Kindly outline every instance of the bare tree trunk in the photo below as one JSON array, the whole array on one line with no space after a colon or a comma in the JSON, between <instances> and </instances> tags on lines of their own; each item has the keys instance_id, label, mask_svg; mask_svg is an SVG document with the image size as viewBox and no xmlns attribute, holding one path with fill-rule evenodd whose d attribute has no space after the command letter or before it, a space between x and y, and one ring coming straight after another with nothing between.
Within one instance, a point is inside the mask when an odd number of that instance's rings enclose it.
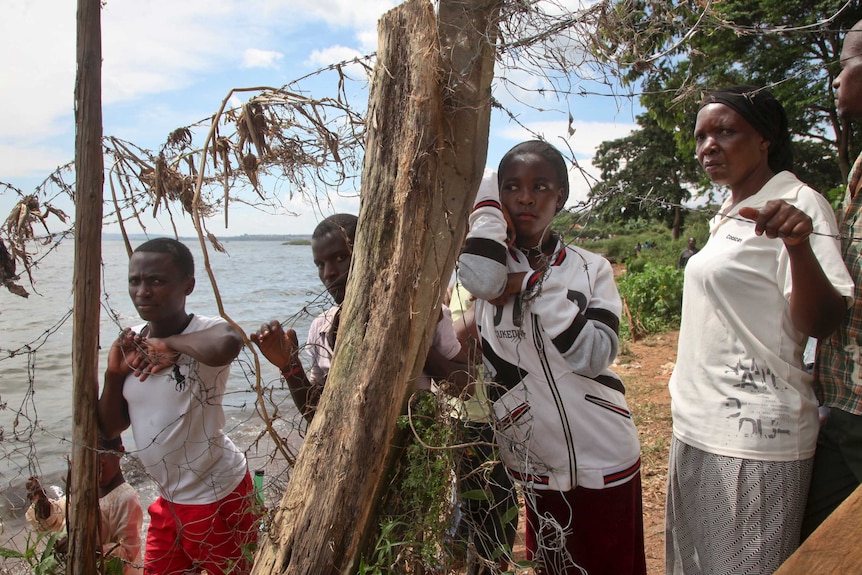
<instances>
[{"instance_id":1,"label":"bare tree trunk","mask_svg":"<svg viewBox=\"0 0 862 575\"><path fill-rule=\"evenodd\" d=\"M98 388L98 367L101 237L103 189L102 123L101 106L101 55L100 0L79 0L77 20L77 74L75 94L76 126L76 198L75 235L73 347L73 434L71 485L69 489L69 524L70 558L67 569L69 574L92 575L97 572L95 551L98 543L98 488L95 446L97 437L96 407Z\"/></svg>"},{"instance_id":2,"label":"bare tree trunk","mask_svg":"<svg viewBox=\"0 0 862 575\"><path fill-rule=\"evenodd\" d=\"M375 512L396 432L396 422L409 391L409 381L421 372L435 325L442 293L451 275L486 158L495 35L493 31L499 2L484 0L439 2L440 39L432 6L425 0L411 0L384 15L379 24L379 50L370 99L362 200L350 278L338 336L337 351L316 416L310 426L290 482L253 569L254 574L289 573L305 574L350 573L356 571L365 538L375 529Z\"/></svg>"}]
</instances>

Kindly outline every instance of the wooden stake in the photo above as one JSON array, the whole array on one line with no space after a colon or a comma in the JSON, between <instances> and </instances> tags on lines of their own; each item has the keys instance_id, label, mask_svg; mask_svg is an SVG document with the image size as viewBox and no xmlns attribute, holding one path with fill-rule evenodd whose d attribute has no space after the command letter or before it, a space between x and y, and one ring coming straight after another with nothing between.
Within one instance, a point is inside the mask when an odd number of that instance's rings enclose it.
<instances>
[{"instance_id":1,"label":"wooden stake","mask_svg":"<svg viewBox=\"0 0 862 575\"><path fill-rule=\"evenodd\" d=\"M102 149L100 0L78 0L77 27L77 73L75 93L76 139L75 165L76 169L75 257L73 281L74 295L73 344L73 433L71 484L69 488L69 560L67 574L92 575L97 572L95 551L99 543L97 457L93 447L97 445L98 350L99 342L101 235L104 173Z\"/></svg>"}]
</instances>

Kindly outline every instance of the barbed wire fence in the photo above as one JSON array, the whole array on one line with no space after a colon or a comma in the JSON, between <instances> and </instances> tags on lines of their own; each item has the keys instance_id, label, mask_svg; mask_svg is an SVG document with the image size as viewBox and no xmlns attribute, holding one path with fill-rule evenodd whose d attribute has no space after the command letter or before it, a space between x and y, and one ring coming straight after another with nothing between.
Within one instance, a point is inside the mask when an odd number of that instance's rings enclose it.
<instances>
[{"instance_id":1,"label":"barbed wire fence","mask_svg":"<svg viewBox=\"0 0 862 575\"><path fill-rule=\"evenodd\" d=\"M243 205L269 213L287 213L279 192L287 188L289 197L298 195L326 214L333 193L355 194L360 187L365 129L364 104L350 99L348 86L363 83L374 64L374 54L331 65L282 87L235 88L226 94L212 116L173 130L159 149L151 150L112 136L104 137L106 209L104 223L119 225L127 255L131 254L130 225L147 232L146 216L169 222L176 234L178 218L190 218L196 226L204 267L220 314L246 334L223 304L218 280L233 281L237 278L217 278L209 260L209 250L226 251L221 240L208 230L207 221L223 216L226 228L232 206ZM514 0L505 2L499 22L498 66L493 107L504 118L537 137L544 136L520 121L519 108L534 108L568 118L570 138L577 138L570 106L587 95L613 98L620 106L638 96L638 92L621 93L619 80L628 66L647 66L664 55L624 51L624 44L639 50L637 42L623 42L624 33L633 33L622 9L613 10L611 2L600 2L573 9L558 1ZM46 342L56 341L71 316L71 306L58 306L54 321L34 329L25 343L12 349L0 342L0 421L0 526L0 547L26 546L26 529L20 519L24 509L23 486L29 475L41 475L47 458L61 457L68 449L68 439L43 423L52 416L39 408L42 365L56 360L46 358ZM250 460L267 469L266 504L276 505L287 482L304 433L302 417L294 409L281 379L267 374L255 347L246 339L246 348L232 368L235 383L223 401L245 418L230 422L226 434L253 429L242 446ZM0 231L0 284L17 297L38 292L38 275L52 273L41 265L74 235L68 215L57 207L65 197L75 202L74 184L67 180L75 166L67 164L58 168L30 193L0 181L0 193L15 195L19 199ZM321 287L300 310L280 311L282 325L290 327L306 324L331 303ZM581 231L593 221L595 207L609 198L596 196L568 207ZM101 305L117 334L129 321L113 302L121 299L104 286ZM739 28L714 14L711 0L704 1L698 23L680 34L682 41L705 24ZM325 76L331 79L333 97L314 98L301 89L304 81ZM135 462L133 449L125 459L126 478L136 486L151 480ZM580 166L568 140L551 141L563 150L573 168L592 186L596 179ZM464 448L455 430L443 445L428 445L429 450ZM10 384L25 390L20 401L10 403ZM44 449L45 436L67 447ZM242 409L250 392L254 392L254 409ZM231 104L238 95L248 95L246 102L235 108ZM768 26L740 33L770 33ZM619 39L597 31L619 30ZM606 93L582 87L606 85ZM104 262L104 266L125 266L126 262ZM692 98L699 86L685 87ZM442 421L454 426L454 417L441 417ZM625 190L611 190L608 194L626 194ZM656 198L631 198L654 203Z\"/></svg>"}]
</instances>

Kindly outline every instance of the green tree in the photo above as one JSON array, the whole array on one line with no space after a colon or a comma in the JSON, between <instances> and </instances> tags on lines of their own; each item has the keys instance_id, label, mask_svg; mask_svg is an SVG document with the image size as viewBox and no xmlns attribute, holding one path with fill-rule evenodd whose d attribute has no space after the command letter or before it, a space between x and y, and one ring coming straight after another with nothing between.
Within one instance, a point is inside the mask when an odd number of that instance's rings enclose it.
<instances>
[{"instance_id":1,"label":"green tree","mask_svg":"<svg viewBox=\"0 0 862 575\"><path fill-rule=\"evenodd\" d=\"M641 114L636 119L640 128L624 138L603 142L598 148L593 162L601 171L601 181L591 190L591 198L595 201L599 216L609 220L631 220L639 218L659 220L672 229L673 238L677 240L683 221L681 203L692 196L686 184L699 181L698 164L691 155L688 160L678 157L674 134L660 126L651 114Z\"/></svg>"},{"instance_id":2,"label":"green tree","mask_svg":"<svg viewBox=\"0 0 862 575\"><path fill-rule=\"evenodd\" d=\"M832 180L836 172L823 159L824 154L838 160L840 177L846 178L850 165L852 135L847 124L840 120L835 109L832 82L837 74L842 39L845 31L862 17L862 1L824 0L788 3L784 0L725 0L718 2L703 0L666 1L662 0L618 0L607 13L599 35L606 57L620 65L624 82L641 85L643 92L641 101L660 126L668 130L693 125L696 106L705 91L730 84L749 84L768 87L786 108L794 140L804 143L796 147L795 153L807 181L822 190L838 186L842 182ZM680 157L690 157L693 153L693 143L687 130L676 131Z\"/></svg>"}]
</instances>

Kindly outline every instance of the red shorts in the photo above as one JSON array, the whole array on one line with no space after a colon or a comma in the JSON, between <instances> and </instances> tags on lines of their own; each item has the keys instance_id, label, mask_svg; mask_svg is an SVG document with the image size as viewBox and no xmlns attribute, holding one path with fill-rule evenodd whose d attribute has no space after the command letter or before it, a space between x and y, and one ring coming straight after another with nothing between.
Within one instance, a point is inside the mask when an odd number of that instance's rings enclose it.
<instances>
[{"instance_id":1,"label":"red shorts","mask_svg":"<svg viewBox=\"0 0 862 575\"><path fill-rule=\"evenodd\" d=\"M211 504L195 505L173 503L160 497L148 508L150 523L147 533L144 563L144 575L183 575L206 570L208 575L242 575L250 572L256 548L258 531L258 514L250 474L246 475L237 488L225 498Z\"/></svg>"},{"instance_id":2,"label":"red shorts","mask_svg":"<svg viewBox=\"0 0 862 575\"><path fill-rule=\"evenodd\" d=\"M533 490L527 497L526 514L527 524L525 538L528 560L535 561L542 566L536 573L559 574L583 574L578 565L591 575L646 575L640 472L629 481L619 486L598 490L579 487L567 492ZM538 520L550 516L556 521Z\"/></svg>"}]
</instances>

